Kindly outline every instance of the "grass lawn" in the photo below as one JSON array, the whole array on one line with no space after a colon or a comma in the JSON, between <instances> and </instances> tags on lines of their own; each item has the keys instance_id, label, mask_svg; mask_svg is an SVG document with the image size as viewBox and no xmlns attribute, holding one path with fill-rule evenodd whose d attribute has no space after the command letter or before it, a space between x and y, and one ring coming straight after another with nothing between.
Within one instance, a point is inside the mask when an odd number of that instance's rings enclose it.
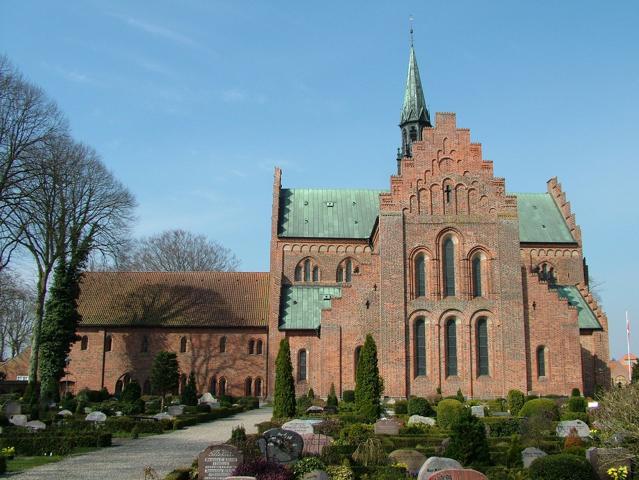
<instances>
[{"instance_id":1,"label":"grass lawn","mask_svg":"<svg viewBox=\"0 0 639 480\"><path fill-rule=\"evenodd\" d=\"M17 456L12 460L7 461L7 472L17 472L25 470L42 465L59 461L64 457L62 456L37 456L33 457L23 456Z\"/></svg>"}]
</instances>

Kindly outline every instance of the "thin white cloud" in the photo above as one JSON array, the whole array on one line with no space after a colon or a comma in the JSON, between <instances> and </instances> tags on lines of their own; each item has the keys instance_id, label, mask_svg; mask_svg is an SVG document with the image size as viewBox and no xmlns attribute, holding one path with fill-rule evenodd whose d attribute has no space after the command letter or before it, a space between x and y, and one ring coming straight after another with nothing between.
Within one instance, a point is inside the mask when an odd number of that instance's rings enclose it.
<instances>
[{"instance_id":1,"label":"thin white cloud","mask_svg":"<svg viewBox=\"0 0 639 480\"><path fill-rule=\"evenodd\" d=\"M173 42L192 47L197 47L200 45L195 40L188 36L167 27L155 24L129 16L115 15L114 16L134 28L149 34L169 40Z\"/></svg>"},{"instance_id":2,"label":"thin white cloud","mask_svg":"<svg viewBox=\"0 0 639 480\"><path fill-rule=\"evenodd\" d=\"M47 63L43 63L44 67L56 73L67 80L74 83L92 85L99 85L99 82L94 78L87 74L72 68L67 68L60 65L51 65Z\"/></svg>"}]
</instances>

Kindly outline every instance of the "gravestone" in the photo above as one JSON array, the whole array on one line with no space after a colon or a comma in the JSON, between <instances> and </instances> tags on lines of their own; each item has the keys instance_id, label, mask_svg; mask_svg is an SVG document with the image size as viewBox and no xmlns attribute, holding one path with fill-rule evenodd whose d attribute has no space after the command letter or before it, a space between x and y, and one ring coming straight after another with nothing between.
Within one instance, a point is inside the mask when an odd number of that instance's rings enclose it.
<instances>
[{"instance_id":1,"label":"gravestone","mask_svg":"<svg viewBox=\"0 0 639 480\"><path fill-rule=\"evenodd\" d=\"M485 417L485 413L484 406L480 405L476 405L478 406L471 406L471 412L473 416L480 417Z\"/></svg>"},{"instance_id":2,"label":"gravestone","mask_svg":"<svg viewBox=\"0 0 639 480\"><path fill-rule=\"evenodd\" d=\"M556 428L556 432L557 436L562 437L567 437L570 433L573 428L576 430L578 436L582 438L586 438L590 436L590 429L588 425L584 422L580 420L570 420L568 421L563 421L559 422Z\"/></svg>"},{"instance_id":3,"label":"gravestone","mask_svg":"<svg viewBox=\"0 0 639 480\"><path fill-rule=\"evenodd\" d=\"M164 412L162 412L152 416L152 418L153 418L159 421L164 420L174 420L174 417L168 413Z\"/></svg>"},{"instance_id":4,"label":"gravestone","mask_svg":"<svg viewBox=\"0 0 639 480\"><path fill-rule=\"evenodd\" d=\"M524 468L529 468L533 461L537 459L548 455L545 452L537 448L533 447L529 447L522 450L521 455L522 460Z\"/></svg>"},{"instance_id":5,"label":"gravestone","mask_svg":"<svg viewBox=\"0 0 639 480\"><path fill-rule=\"evenodd\" d=\"M487 477L483 474L477 471L470 469L446 469L433 473L427 480L487 480Z\"/></svg>"},{"instance_id":6,"label":"gravestone","mask_svg":"<svg viewBox=\"0 0 639 480\"><path fill-rule=\"evenodd\" d=\"M330 445L333 441L332 437L321 434L316 434L302 434L301 436L303 440L303 453L311 455L321 455L324 446Z\"/></svg>"},{"instance_id":7,"label":"gravestone","mask_svg":"<svg viewBox=\"0 0 639 480\"><path fill-rule=\"evenodd\" d=\"M224 479L226 480L256 480L256 477L250 476L229 476Z\"/></svg>"},{"instance_id":8,"label":"gravestone","mask_svg":"<svg viewBox=\"0 0 639 480\"><path fill-rule=\"evenodd\" d=\"M11 401L6 402L3 409L4 412L6 417L10 417L14 415L18 415L22 414L21 408L21 404L19 401L13 400L9 400Z\"/></svg>"},{"instance_id":9,"label":"gravestone","mask_svg":"<svg viewBox=\"0 0 639 480\"><path fill-rule=\"evenodd\" d=\"M107 417L103 412L97 411L96 411L89 413L86 417L86 421L99 422L105 422Z\"/></svg>"},{"instance_id":10,"label":"gravestone","mask_svg":"<svg viewBox=\"0 0 639 480\"><path fill-rule=\"evenodd\" d=\"M417 476L422 466L426 460L426 456L417 450L407 449L398 449L400 450L395 450L389 454L389 458L393 460L393 463L399 463L406 464L408 472L413 476Z\"/></svg>"},{"instance_id":11,"label":"gravestone","mask_svg":"<svg viewBox=\"0 0 639 480\"><path fill-rule=\"evenodd\" d=\"M440 445L437 449L437 451L439 455L443 455L445 453L449 446L451 442L451 437L446 437L448 438L443 439Z\"/></svg>"},{"instance_id":12,"label":"gravestone","mask_svg":"<svg viewBox=\"0 0 639 480\"><path fill-rule=\"evenodd\" d=\"M168 407L167 412L170 415L175 417L176 416L182 415L184 411L184 406L182 405L172 405Z\"/></svg>"},{"instance_id":13,"label":"gravestone","mask_svg":"<svg viewBox=\"0 0 639 480\"><path fill-rule=\"evenodd\" d=\"M490 414L491 416L498 417L507 417L511 416L509 412L491 411Z\"/></svg>"},{"instance_id":14,"label":"gravestone","mask_svg":"<svg viewBox=\"0 0 639 480\"><path fill-rule=\"evenodd\" d=\"M274 428L264 432L263 437L259 439L257 443L262 453L268 460L283 464L287 464L295 462L300 456L303 450L304 442L302 437L297 432L278 428Z\"/></svg>"},{"instance_id":15,"label":"gravestone","mask_svg":"<svg viewBox=\"0 0 639 480\"><path fill-rule=\"evenodd\" d=\"M408 425L417 424L423 424L431 426L435 426L436 422L435 418L418 415L413 415L409 417L408 421Z\"/></svg>"},{"instance_id":16,"label":"gravestone","mask_svg":"<svg viewBox=\"0 0 639 480\"><path fill-rule=\"evenodd\" d=\"M333 406L327 406L325 407L324 408L324 412L327 413L332 414L336 414L337 412L337 407Z\"/></svg>"},{"instance_id":17,"label":"gravestone","mask_svg":"<svg viewBox=\"0 0 639 480\"><path fill-rule=\"evenodd\" d=\"M217 403L217 400L210 392L206 392L199 398L198 403L201 404L208 404Z\"/></svg>"},{"instance_id":18,"label":"gravestone","mask_svg":"<svg viewBox=\"0 0 639 480\"><path fill-rule=\"evenodd\" d=\"M198 455L198 480L218 480L225 479L232 475L233 471L243 462L243 456L239 449L231 445L223 444L209 446Z\"/></svg>"},{"instance_id":19,"label":"gravestone","mask_svg":"<svg viewBox=\"0 0 639 480\"><path fill-rule=\"evenodd\" d=\"M393 419L379 419L374 425L374 433L377 435L395 435L399 434L400 424L399 422Z\"/></svg>"},{"instance_id":20,"label":"gravestone","mask_svg":"<svg viewBox=\"0 0 639 480\"><path fill-rule=\"evenodd\" d=\"M310 406L306 411L307 414L320 414L324 412L324 411L323 407L319 406Z\"/></svg>"},{"instance_id":21,"label":"gravestone","mask_svg":"<svg viewBox=\"0 0 639 480\"><path fill-rule=\"evenodd\" d=\"M463 469L462 465L456 460L450 458L442 457L429 457L426 461L422 466L419 471L418 476L418 480L426 480L430 479L432 474L441 470L454 469Z\"/></svg>"},{"instance_id":22,"label":"gravestone","mask_svg":"<svg viewBox=\"0 0 639 480\"><path fill-rule=\"evenodd\" d=\"M24 426L33 430L42 430L46 429L46 424L41 421L37 420L33 420L28 422Z\"/></svg>"},{"instance_id":23,"label":"gravestone","mask_svg":"<svg viewBox=\"0 0 639 480\"><path fill-rule=\"evenodd\" d=\"M328 476L327 472L326 472L322 470L314 470L312 471L307 473L303 475L302 480L329 480L329 476Z\"/></svg>"},{"instance_id":24,"label":"gravestone","mask_svg":"<svg viewBox=\"0 0 639 480\"><path fill-rule=\"evenodd\" d=\"M28 420L26 415L18 414L20 415L14 415L9 418L9 422L16 426L25 426Z\"/></svg>"},{"instance_id":25,"label":"gravestone","mask_svg":"<svg viewBox=\"0 0 639 480\"><path fill-rule=\"evenodd\" d=\"M611 477L607 474L607 470L611 467L627 466L629 472L632 472L632 460L628 450L621 448L605 448L589 447L586 452L586 457L592 466L600 480L607 480Z\"/></svg>"},{"instance_id":26,"label":"gravestone","mask_svg":"<svg viewBox=\"0 0 639 480\"><path fill-rule=\"evenodd\" d=\"M62 410L56 414L62 417L68 417L73 415L74 414L70 411L65 409L66 410Z\"/></svg>"},{"instance_id":27,"label":"gravestone","mask_svg":"<svg viewBox=\"0 0 639 480\"><path fill-rule=\"evenodd\" d=\"M295 419L287 422L283 424L281 428L285 430L293 431L301 435L312 434L314 433L313 425L312 424L302 420Z\"/></svg>"}]
</instances>

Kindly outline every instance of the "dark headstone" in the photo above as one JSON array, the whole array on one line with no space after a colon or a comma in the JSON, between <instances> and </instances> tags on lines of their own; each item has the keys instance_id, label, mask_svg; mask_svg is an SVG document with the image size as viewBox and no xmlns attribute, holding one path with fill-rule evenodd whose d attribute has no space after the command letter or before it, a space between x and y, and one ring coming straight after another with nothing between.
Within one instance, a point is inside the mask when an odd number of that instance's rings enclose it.
<instances>
[{"instance_id":1,"label":"dark headstone","mask_svg":"<svg viewBox=\"0 0 639 480\"><path fill-rule=\"evenodd\" d=\"M398 435L401 424L397 421L393 419L379 419L374 425L374 433L377 435Z\"/></svg>"},{"instance_id":2,"label":"dark headstone","mask_svg":"<svg viewBox=\"0 0 639 480\"><path fill-rule=\"evenodd\" d=\"M8 418L14 415L19 415L22 413L21 408L21 404L19 401L13 400L9 400L11 401L6 402L3 408L6 417Z\"/></svg>"},{"instance_id":3,"label":"dark headstone","mask_svg":"<svg viewBox=\"0 0 639 480\"><path fill-rule=\"evenodd\" d=\"M218 480L225 479L232 475L233 471L242 463L243 459L242 453L235 446L224 444L210 446L200 453L198 457L198 480Z\"/></svg>"},{"instance_id":4,"label":"dark headstone","mask_svg":"<svg viewBox=\"0 0 639 480\"><path fill-rule=\"evenodd\" d=\"M446 469L433 473L427 480L487 480L487 477L483 474L477 471L470 469Z\"/></svg>"},{"instance_id":5,"label":"dark headstone","mask_svg":"<svg viewBox=\"0 0 639 480\"><path fill-rule=\"evenodd\" d=\"M303 450L304 443L302 437L294 431L275 428L266 431L261 439L258 440L258 445L263 454L268 460L283 464L293 463L299 458Z\"/></svg>"}]
</instances>

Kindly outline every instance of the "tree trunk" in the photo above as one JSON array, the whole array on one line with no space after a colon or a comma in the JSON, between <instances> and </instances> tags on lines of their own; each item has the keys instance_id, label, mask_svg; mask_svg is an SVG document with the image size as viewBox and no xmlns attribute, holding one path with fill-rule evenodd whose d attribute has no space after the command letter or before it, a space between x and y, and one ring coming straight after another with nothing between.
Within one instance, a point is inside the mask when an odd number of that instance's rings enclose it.
<instances>
[{"instance_id":1,"label":"tree trunk","mask_svg":"<svg viewBox=\"0 0 639 480\"><path fill-rule=\"evenodd\" d=\"M38 377L39 347L42 322L44 315L44 307L47 289L47 283L49 272L48 270L44 271L40 271L37 288L37 293L35 323L32 336L30 362L29 367L29 384L33 389L37 383Z\"/></svg>"}]
</instances>

